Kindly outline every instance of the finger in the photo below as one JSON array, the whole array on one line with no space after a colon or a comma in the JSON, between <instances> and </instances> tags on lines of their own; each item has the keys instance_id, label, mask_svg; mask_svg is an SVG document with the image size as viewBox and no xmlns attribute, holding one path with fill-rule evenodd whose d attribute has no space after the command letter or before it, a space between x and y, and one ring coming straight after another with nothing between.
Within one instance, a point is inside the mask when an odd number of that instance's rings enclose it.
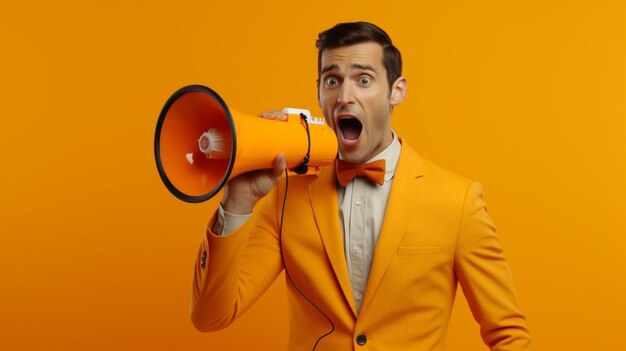
<instances>
[{"instance_id":1,"label":"finger","mask_svg":"<svg viewBox=\"0 0 626 351\"><path fill-rule=\"evenodd\" d=\"M286 168L286 162L285 155L281 152L274 160L273 164L272 175L277 179L281 179L282 175Z\"/></svg>"},{"instance_id":2,"label":"finger","mask_svg":"<svg viewBox=\"0 0 626 351\"><path fill-rule=\"evenodd\" d=\"M273 110L272 111L264 112L258 115L260 117L272 119L275 119L282 115L281 111Z\"/></svg>"},{"instance_id":3,"label":"finger","mask_svg":"<svg viewBox=\"0 0 626 351\"><path fill-rule=\"evenodd\" d=\"M258 115L260 117L270 119L275 119L283 121L286 121L288 118L288 114L278 110L270 110L272 111L264 112Z\"/></svg>"}]
</instances>

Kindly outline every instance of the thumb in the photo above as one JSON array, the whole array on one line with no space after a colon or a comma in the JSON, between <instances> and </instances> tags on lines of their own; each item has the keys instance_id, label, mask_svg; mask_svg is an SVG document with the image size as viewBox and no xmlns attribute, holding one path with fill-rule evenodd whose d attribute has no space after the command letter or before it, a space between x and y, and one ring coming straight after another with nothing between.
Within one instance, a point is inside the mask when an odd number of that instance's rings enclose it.
<instances>
[{"instance_id":1,"label":"thumb","mask_svg":"<svg viewBox=\"0 0 626 351\"><path fill-rule=\"evenodd\" d=\"M274 160L273 165L272 174L275 179L280 180L280 179L286 168L286 161L284 153L280 153Z\"/></svg>"}]
</instances>

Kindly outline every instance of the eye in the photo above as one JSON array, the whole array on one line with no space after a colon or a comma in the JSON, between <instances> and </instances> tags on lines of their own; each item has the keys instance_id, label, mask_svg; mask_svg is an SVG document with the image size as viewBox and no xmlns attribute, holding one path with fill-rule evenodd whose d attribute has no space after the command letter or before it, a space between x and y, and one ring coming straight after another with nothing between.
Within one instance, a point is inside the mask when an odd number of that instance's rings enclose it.
<instances>
[{"instance_id":1,"label":"eye","mask_svg":"<svg viewBox=\"0 0 626 351\"><path fill-rule=\"evenodd\" d=\"M326 86L331 87L336 86L339 82L339 80L334 76L330 76L326 78L325 82Z\"/></svg>"},{"instance_id":2,"label":"eye","mask_svg":"<svg viewBox=\"0 0 626 351\"><path fill-rule=\"evenodd\" d=\"M361 85L365 86L370 85L372 78L368 76L361 76L358 81L360 85Z\"/></svg>"}]
</instances>

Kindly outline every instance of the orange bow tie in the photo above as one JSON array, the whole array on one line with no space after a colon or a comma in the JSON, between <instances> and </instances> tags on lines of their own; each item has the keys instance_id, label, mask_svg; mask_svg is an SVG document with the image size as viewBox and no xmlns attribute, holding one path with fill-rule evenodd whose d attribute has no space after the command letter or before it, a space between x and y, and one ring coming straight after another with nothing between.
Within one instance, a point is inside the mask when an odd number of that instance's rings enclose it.
<instances>
[{"instance_id":1,"label":"orange bow tie","mask_svg":"<svg viewBox=\"0 0 626 351\"><path fill-rule=\"evenodd\" d=\"M356 164L341 160L342 159L336 159L336 172L339 183L344 187L351 182L354 177L359 176L363 176L368 178L375 183L382 185L384 184L385 168L385 160L383 159L364 164Z\"/></svg>"}]
</instances>

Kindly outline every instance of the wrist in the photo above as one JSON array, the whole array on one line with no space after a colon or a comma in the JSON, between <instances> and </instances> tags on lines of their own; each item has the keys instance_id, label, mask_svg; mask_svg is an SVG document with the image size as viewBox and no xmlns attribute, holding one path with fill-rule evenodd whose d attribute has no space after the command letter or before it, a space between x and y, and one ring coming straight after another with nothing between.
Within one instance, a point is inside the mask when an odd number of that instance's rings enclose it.
<instances>
[{"instance_id":1,"label":"wrist","mask_svg":"<svg viewBox=\"0 0 626 351\"><path fill-rule=\"evenodd\" d=\"M254 199L250 197L242 197L234 200L231 196L223 199L220 203L224 211L236 215L246 215L251 213L258 199Z\"/></svg>"}]
</instances>

